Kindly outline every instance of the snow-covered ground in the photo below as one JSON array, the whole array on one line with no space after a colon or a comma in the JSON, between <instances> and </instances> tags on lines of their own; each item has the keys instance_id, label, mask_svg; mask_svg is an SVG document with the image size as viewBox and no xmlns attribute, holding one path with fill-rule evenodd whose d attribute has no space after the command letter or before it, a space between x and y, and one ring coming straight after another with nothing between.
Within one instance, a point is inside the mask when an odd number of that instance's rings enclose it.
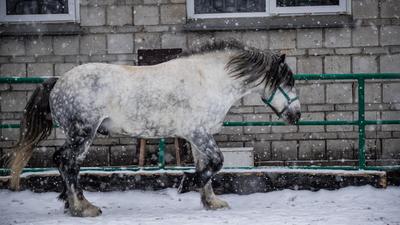
<instances>
[{"instance_id":1,"label":"snow-covered ground","mask_svg":"<svg viewBox=\"0 0 400 225\"><path fill-rule=\"evenodd\" d=\"M227 210L207 211L202 208L199 201L199 194L192 192L180 195L176 193L176 189L168 189L160 191L138 191L95 193L86 193L87 198L103 209L103 215L95 218L74 218L63 213L62 204L56 200L57 193L43 193L39 194L26 191L17 193L6 190L0 190L0 224L53 225L53 224L68 225L80 224L84 225L149 224L153 225L164 224L172 225L243 224L247 225L258 224L278 225L283 224L309 225L323 224L342 225L346 224L353 225L393 225L400 224L400 187L390 187L386 189L378 189L368 186L361 187L349 187L333 191L322 190L317 192L285 190L267 193L260 193L248 195L240 195L230 194L221 196L230 203L231 209Z\"/></svg>"}]
</instances>

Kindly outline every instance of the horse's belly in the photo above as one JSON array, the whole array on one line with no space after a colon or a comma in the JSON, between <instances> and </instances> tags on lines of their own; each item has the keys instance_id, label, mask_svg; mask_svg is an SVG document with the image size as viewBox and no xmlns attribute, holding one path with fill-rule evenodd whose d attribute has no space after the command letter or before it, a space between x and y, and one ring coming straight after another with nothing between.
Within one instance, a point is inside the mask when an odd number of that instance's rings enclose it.
<instances>
[{"instance_id":1,"label":"horse's belly","mask_svg":"<svg viewBox=\"0 0 400 225\"><path fill-rule=\"evenodd\" d=\"M168 125L160 122L161 121L152 121L145 118L134 118L129 120L123 119L119 117L112 117L107 120L104 125L107 130L112 133L119 134L123 134L136 137L149 138L173 137L182 135L181 129L177 129L172 122Z\"/></svg>"},{"instance_id":2,"label":"horse's belly","mask_svg":"<svg viewBox=\"0 0 400 225\"><path fill-rule=\"evenodd\" d=\"M105 127L112 133L123 134L136 137L149 138L175 137L177 136L184 137L200 127L202 127L212 134L216 133L220 130L224 116L222 115L217 118L210 119L210 118L205 119L197 116L194 114L170 114L164 112L164 115L158 115L151 113L144 115L129 118L118 116L110 117Z\"/></svg>"}]
</instances>

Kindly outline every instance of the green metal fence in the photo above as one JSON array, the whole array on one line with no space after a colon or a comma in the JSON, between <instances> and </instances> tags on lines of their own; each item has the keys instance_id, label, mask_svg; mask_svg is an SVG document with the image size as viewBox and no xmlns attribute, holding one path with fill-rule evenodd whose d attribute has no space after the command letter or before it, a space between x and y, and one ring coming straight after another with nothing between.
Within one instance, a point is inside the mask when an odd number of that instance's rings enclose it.
<instances>
[{"instance_id":1,"label":"green metal fence","mask_svg":"<svg viewBox=\"0 0 400 225\"><path fill-rule=\"evenodd\" d=\"M287 168L315 169L331 169L354 170L400 170L400 165L388 166L367 166L366 163L365 153L366 149L365 140L365 125L372 125L395 124L400 124L400 120L365 120L365 80L369 80L400 79L400 73L364 73L362 74L299 74L295 75L295 80L355 80L358 84L358 120L326 121L300 121L296 124L300 126L329 125L353 125L358 126L358 140L359 144L358 159L358 166L291 166ZM164 158L165 152L165 140L160 138L159 149L159 162L158 167L148 167L144 168L132 167L125 167L121 168L109 167L82 168L82 171L95 171L99 170L104 171L129 170L135 171L141 169L147 170L168 169L175 169L179 170L190 169L190 167L166 167ZM42 77L32 77L28 78L12 77L0 77L0 83L12 84L31 83L40 83L48 78ZM231 121L229 122L224 122L223 126L287 126L284 122L271 121L259 122L248 122L244 121L236 122ZM27 168L23 171L25 172L45 171L50 169L49 168ZM19 128L19 124L1 124L0 128ZM6 173L7 169L0 169L0 172ZM254 167L246 168L249 169Z\"/></svg>"}]
</instances>

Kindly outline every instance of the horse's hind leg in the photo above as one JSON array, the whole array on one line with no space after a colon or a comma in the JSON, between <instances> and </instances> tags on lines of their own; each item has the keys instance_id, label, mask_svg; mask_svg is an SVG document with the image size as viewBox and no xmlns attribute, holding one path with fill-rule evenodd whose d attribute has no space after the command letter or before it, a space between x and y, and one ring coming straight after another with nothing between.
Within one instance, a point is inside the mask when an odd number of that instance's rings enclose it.
<instances>
[{"instance_id":1,"label":"horse's hind leg","mask_svg":"<svg viewBox=\"0 0 400 225\"><path fill-rule=\"evenodd\" d=\"M200 129L191 134L189 140L193 147L193 156L195 161L196 171L194 174L185 173L179 188L179 192L185 192L191 188L187 187L193 185L199 189L201 196L201 201L203 205L206 209L210 209L229 208L228 203L216 197L213 191L212 186L212 177L222 168L223 160L223 156L213 137L202 129Z\"/></svg>"},{"instance_id":2,"label":"horse's hind leg","mask_svg":"<svg viewBox=\"0 0 400 225\"><path fill-rule=\"evenodd\" d=\"M100 123L95 124L81 121L74 121L68 129L67 135L67 139L64 145L55 153L54 157L55 161L58 165L60 173L65 183L65 189L59 198L65 200L65 206L73 216L97 216L101 214L101 210L97 207L93 205L83 196L83 192L79 184L78 176L80 168L80 164L83 160L86 153L95 135L97 127Z\"/></svg>"},{"instance_id":3,"label":"horse's hind leg","mask_svg":"<svg viewBox=\"0 0 400 225\"><path fill-rule=\"evenodd\" d=\"M66 141L63 146L56 150L54 154L53 155L53 160L56 165L57 165L60 172L61 175L62 173L61 169L62 167L62 161L64 161L63 156L64 152L68 150L67 149L68 147ZM65 210L67 210L69 208L67 192L67 186L64 180L64 179L62 175L63 183L63 189L61 193L58 197L59 200L64 201L65 205Z\"/></svg>"}]
</instances>

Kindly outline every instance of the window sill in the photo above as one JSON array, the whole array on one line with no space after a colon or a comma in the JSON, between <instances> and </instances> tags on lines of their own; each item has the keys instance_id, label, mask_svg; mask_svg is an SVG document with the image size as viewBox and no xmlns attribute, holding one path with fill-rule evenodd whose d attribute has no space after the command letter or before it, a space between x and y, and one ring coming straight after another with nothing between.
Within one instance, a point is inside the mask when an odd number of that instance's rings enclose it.
<instances>
[{"instance_id":1,"label":"window sill","mask_svg":"<svg viewBox=\"0 0 400 225\"><path fill-rule=\"evenodd\" d=\"M326 28L351 27L355 24L351 15L310 15L308 16L287 16L265 17L243 18L229 18L207 19L193 19L187 20L187 24L185 26L185 30L190 31L206 31L229 30L268 30L285 29L308 28Z\"/></svg>"},{"instance_id":2,"label":"window sill","mask_svg":"<svg viewBox=\"0 0 400 225\"><path fill-rule=\"evenodd\" d=\"M37 23L33 24L0 24L0 36L12 36L19 35L17 36L39 35L77 35L82 33L80 25L76 23L60 23L44 24Z\"/></svg>"}]
</instances>

